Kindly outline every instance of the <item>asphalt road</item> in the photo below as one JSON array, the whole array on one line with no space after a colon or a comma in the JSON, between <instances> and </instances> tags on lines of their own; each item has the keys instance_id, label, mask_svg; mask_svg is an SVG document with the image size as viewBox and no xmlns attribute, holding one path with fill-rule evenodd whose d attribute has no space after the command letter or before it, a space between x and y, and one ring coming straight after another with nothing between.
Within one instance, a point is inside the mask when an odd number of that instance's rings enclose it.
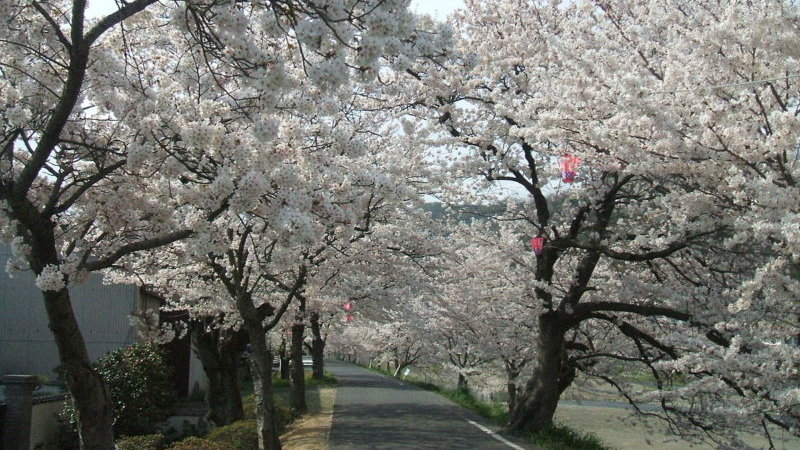
<instances>
[{"instance_id":1,"label":"asphalt road","mask_svg":"<svg viewBox=\"0 0 800 450\"><path fill-rule=\"evenodd\" d=\"M326 361L326 369L338 379L337 393L329 439L330 449L427 449L516 450L532 448L506 436L502 437L507 443L501 442L488 429L493 429L482 418L438 395L347 363L336 361Z\"/></svg>"}]
</instances>

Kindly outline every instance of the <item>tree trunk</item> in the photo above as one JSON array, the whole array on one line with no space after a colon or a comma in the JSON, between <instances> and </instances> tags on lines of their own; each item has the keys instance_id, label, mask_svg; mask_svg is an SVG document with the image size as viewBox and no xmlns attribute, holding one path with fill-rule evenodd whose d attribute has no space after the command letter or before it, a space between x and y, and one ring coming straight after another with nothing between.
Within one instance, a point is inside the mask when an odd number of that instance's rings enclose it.
<instances>
[{"instance_id":1,"label":"tree trunk","mask_svg":"<svg viewBox=\"0 0 800 450\"><path fill-rule=\"evenodd\" d=\"M522 368L527 362L525 359L521 364L517 361L504 358L504 362L507 380L508 408L509 416L516 406L517 390L516 379L518 378Z\"/></svg>"},{"instance_id":2,"label":"tree trunk","mask_svg":"<svg viewBox=\"0 0 800 450\"><path fill-rule=\"evenodd\" d=\"M517 391L517 387L515 381L507 381L508 404L508 408L509 414L514 410L516 402Z\"/></svg>"},{"instance_id":3,"label":"tree trunk","mask_svg":"<svg viewBox=\"0 0 800 450\"><path fill-rule=\"evenodd\" d=\"M294 411L301 414L308 410L305 398L305 380L303 363L302 359L304 334L305 326L301 317L292 325L291 347L290 356L291 360L290 389L291 403Z\"/></svg>"},{"instance_id":4,"label":"tree trunk","mask_svg":"<svg viewBox=\"0 0 800 450\"><path fill-rule=\"evenodd\" d=\"M280 379L288 380L290 373L290 357L287 351L286 340L285 335L282 335L281 342L279 350L280 370Z\"/></svg>"},{"instance_id":5,"label":"tree trunk","mask_svg":"<svg viewBox=\"0 0 800 450\"><path fill-rule=\"evenodd\" d=\"M68 288L57 291L43 291L43 295L50 328L54 336L60 358L61 368L64 372L69 393L75 407L81 448L85 450L111 450L115 448L113 430L113 412L110 394L99 374L92 368L84 340L79 328L72 308Z\"/></svg>"},{"instance_id":6,"label":"tree trunk","mask_svg":"<svg viewBox=\"0 0 800 450\"><path fill-rule=\"evenodd\" d=\"M468 381L466 377L463 374L459 373L457 385L457 390L460 391L467 392L468 390Z\"/></svg>"},{"instance_id":7,"label":"tree trunk","mask_svg":"<svg viewBox=\"0 0 800 450\"><path fill-rule=\"evenodd\" d=\"M253 381L259 445L259 450L281 450L281 446L277 424L272 383L272 355L266 344L265 332L256 332L258 336L250 335L253 352L251 359L251 372Z\"/></svg>"},{"instance_id":8,"label":"tree trunk","mask_svg":"<svg viewBox=\"0 0 800 450\"><path fill-rule=\"evenodd\" d=\"M312 335L312 344L311 348L312 364L312 376L314 379L321 380L324 376L324 360L323 362L325 342L322 338L321 333L319 319L319 314L313 311L310 315L310 320Z\"/></svg>"},{"instance_id":9,"label":"tree trunk","mask_svg":"<svg viewBox=\"0 0 800 450\"><path fill-rule=\"evenodd\" d=\"M508 428L514 431L527 432L537 432L552 426L553 418L561 392L569 385L574 377L574 371L564 370L566 365L565 358L564 337L566 329L558 313L554 312L549 312L539 316L539 333L532 377L528 380L523 391L518 394L515 406L509 417Z\"/></svg>"},{"instance_id":10,"label":"tree trunk","mask_svg":"<svg viewBox=\"0 0 800 450\"><path fill-rule=\"evenodd\" d=\"M217 426L224 426L240 420L244 417L239 380L238 366L239 360L247 343L246 331L228 332L214 329L210 331L205 330L205 323L196 321L191 323L191 335L193 344L208 379L208 388L206 399L209 410L207 418Z\"/></svg>"},{"instance_id":11,"label":"tree trunk","mask_svg":"<svg viewBox=\"0 0 800 450\"><path fill-rule=\"evenodd\" d=\"M272 354L267 343L266 332L262 324L263 320L257 312L249 295L239 293L237 297L237 308L242 317L244 327L250 340L252 352L250 364L254 390L256 419L259 445L259 450L278 450L282 449L279 437L275 410L272 380Z\"/></svg>"}]
</instances>

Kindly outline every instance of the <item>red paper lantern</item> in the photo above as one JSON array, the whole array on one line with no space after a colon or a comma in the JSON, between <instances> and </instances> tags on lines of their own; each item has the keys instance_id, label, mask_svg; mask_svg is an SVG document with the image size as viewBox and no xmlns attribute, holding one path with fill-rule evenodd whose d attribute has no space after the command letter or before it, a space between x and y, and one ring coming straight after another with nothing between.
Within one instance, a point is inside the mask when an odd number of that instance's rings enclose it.
<instances>
[{"instance_id":1,"label":"red paper lantern","mask_svg":"<svg viewBox=\"0 0 800 450\"><path fill-rule=\"evenodd\" d=\"M343 309L346 311L350 311L351 309L351 304L348 302L343 305Z\"/></svg>"},{"instance_id":2,"label":"red paper lantern","mask_svg":"<svg viewBox=\"0 0 800 450\"><path fill-rule=\"evenodd\" d=\"M347 314L346 317L346 321L347 323L352 322L353 318L354 317L350 314Z\"/></svg>"},{"instance_id":3,"label":"red paper lantern","mask_svg":"<svg viewBox=\"0 0 800 450\"><path fill-rule=\"evenodd\" d=\"M561 171L561 175L562 181L566 183L570 183L574 181L579 163L580 163L580 159L576 156L567 154L567 155L561 157L559 163Z\"/></svg>"},{"instance_id":4,"label":"red paper lantern","mask_svg":"<svg viewBox=\"0 0 800 450\"><path fill-rule=\"evenodd\" d=\"M538 256L542 254L544 243L544 237L538 236L537 237L533 237L530 241L531 247L534 253L534 254Z\"/></svg>"}]
</instances>

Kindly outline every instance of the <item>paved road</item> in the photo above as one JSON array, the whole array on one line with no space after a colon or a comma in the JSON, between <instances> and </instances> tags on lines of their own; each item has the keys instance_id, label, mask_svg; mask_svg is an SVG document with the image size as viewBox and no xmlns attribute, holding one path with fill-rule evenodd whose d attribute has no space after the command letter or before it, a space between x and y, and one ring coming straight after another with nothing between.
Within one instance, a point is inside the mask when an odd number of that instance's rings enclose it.
<instances>
[{"instance_id":1,"label":"paved road","mask_svg":"<svg viewBox=\"0 0 800 450\"><path fill-rule=\"evenodd\" d=\"M338 379L337 393L329 441L331 450L370 449L437 449L506 450L531 448L514 440L513 444L500 442L485 430L490 428L482 418L438 395L347 363L336 361L326 361L326 369ZM483 430L469 421L482 425Z\"/></svg>"}]
</instances>

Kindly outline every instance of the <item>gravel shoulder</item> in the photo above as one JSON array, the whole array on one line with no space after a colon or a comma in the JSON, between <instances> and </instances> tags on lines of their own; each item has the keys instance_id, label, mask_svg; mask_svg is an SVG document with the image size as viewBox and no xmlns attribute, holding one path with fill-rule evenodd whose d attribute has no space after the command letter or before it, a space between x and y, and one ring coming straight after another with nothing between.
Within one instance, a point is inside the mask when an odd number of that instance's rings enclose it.
<instances>
[{"instance_id":1,"label":"gravel shoulder","mask_svg":"<svg viewBox=\"0 0 800 450\"><path fill-rule=\"evenodd\" d=\"M329 448L328 443L328 439L332 421L333 408L336 396L336 387L323 387L318 390L319 400L319 408L299 418L290 425L286 433L281 436L281 442L284 449L289 450L326 450Z\"/></svg>"}]
</instances>

